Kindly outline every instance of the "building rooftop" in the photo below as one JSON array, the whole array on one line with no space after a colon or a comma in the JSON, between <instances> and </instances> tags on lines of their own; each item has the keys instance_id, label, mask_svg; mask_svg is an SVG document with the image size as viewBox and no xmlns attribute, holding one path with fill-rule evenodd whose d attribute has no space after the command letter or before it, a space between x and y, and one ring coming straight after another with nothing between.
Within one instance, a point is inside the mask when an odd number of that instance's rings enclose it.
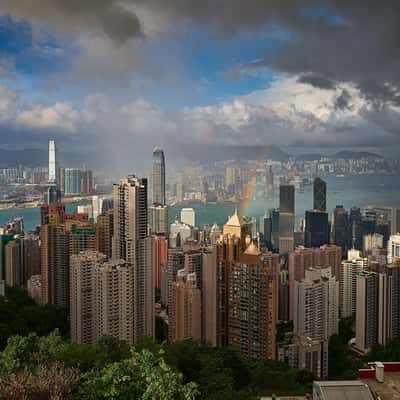
<instances>
[{"instance_id":1,"label":"building rooftop","mask_svg":"<svg viewBox=\"0 0 400 400\"><path fill-rule=\"evenodd\" d=\"M368 387L364 382L360 381L326 381L322 382L314 382L314 393L318 390L320 397L313 397L322 400L374 400L374 399Z\"/></svg>"}]
</instances>

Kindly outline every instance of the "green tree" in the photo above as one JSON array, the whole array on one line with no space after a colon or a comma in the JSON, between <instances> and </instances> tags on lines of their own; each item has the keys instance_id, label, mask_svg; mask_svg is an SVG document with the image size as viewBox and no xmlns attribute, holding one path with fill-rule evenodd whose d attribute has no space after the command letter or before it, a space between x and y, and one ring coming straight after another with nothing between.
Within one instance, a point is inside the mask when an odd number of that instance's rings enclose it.
<instances>
[{"instance_id":1,"label":"green tree","mask_svg":"<svg viewBox=\"0 0 400 400\"><path fill-rule=\"evenodd\" d=\"M97 372L90 372L84 375L82 379L82 384L79 390L72 398L74 399L99 400L103 399L116 400L129 400L133 399L150 400L194 400L197 394L197 386L193 383L183 384L183 379L181 375L173 371L165 362L161 353L158 358L148 350L143 350L140 354L132 350L131 357L118 363L114 363Z\"/></svg>"}]
</instances>

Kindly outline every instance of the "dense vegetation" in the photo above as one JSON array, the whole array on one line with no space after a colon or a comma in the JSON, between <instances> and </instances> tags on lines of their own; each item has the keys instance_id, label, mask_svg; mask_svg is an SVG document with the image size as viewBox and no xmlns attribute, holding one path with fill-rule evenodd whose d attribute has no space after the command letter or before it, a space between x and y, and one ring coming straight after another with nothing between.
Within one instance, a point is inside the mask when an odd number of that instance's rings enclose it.
<instances>
[{"instance_id":1,"label":"dense vegetation","mask_svg":"<svg viewBox=\"0 0 400 400\"><path fill-rule=\"evenodd\" d=\"M53 331L57 328L63 336L67 335L69 330L66 318L66 313L64 309L50 305L42 306L38 306L33 299L29 297L25 289L14 287L12 288L6 287L6 297L0 296L0 350L4 349L7 343L7 339L13 335L20 335L25 336L32 332L34 332L41 336L46 335Z\"/></svg>"}]
</instances>

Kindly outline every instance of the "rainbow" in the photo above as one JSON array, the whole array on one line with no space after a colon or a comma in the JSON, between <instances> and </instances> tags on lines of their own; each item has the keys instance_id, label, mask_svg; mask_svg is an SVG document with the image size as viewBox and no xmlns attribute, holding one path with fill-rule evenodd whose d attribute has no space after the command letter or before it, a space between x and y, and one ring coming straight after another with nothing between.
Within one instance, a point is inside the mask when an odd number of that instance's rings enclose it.
<instances>
[{"instance_id":1,"label":"rainbow","mask_svg":"<svg viewBox=\"0 0 400 400\"><path fill-rule=\"evenodd\" d=\"M239 211L242 216L246 216L249 210L255 194L256 186L257 170L267 158L268 146L262 146L258 157L256 160L256 165L253 174L249 178L246 184L242 200L239 207Z\"/></svg>"}]
</instances>

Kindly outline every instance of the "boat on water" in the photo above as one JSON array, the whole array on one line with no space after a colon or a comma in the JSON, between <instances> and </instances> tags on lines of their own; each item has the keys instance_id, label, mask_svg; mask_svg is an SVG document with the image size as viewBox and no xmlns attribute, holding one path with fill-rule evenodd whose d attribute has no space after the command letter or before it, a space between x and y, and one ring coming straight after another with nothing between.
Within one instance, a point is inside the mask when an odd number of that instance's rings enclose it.
<instances>
[{"instance_id":1,"label":"boat on water","mask_svg":"<svg viewBox=\"0 0 400 400\"><path fill-rule=\"evenodd\" d=\"M337 174L336 177L339 178L343 178L346 176L342 174Z\"/></svg>"}]
</instances>

